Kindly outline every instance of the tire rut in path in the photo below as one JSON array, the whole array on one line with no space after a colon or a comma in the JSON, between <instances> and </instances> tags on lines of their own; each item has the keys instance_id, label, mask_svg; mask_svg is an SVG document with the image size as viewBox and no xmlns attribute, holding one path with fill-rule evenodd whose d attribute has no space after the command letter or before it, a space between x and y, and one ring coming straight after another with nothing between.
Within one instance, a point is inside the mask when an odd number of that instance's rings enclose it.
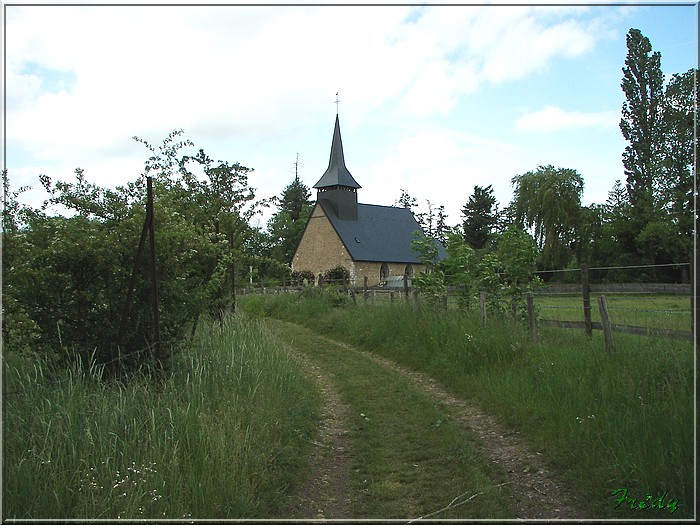
<instances>
[{"instance_id":1,"label":"tire rut in path","mask_svg":"<svg viewBox=\"0 0 700 525\"><path fill-rule=\"evenodd\" d=\"M504 484L510 491L509 503L511 512L517 519L585 519L585 513L575 505L572 492L545 463L539 453L535 452L514 432L501 425L494 417L483 412L472 403L455 397L449 393L433 379L421 373L406 369L392 361L343 343L319 335L319 337L349 350L359 353L374 362L398 372L412 381L415 386L431 398L438 405L446 406L457 421L468 431L474 434L481 444L481 449L487 460L501 467L503 471L503 479L494 480L494 484Z\"/></svg>"},{"instance_id":2,"label":"tire rut in path","mask_svg":"<svg viewBox=\"0 0 700 525\"><path fill-rule=\"evenodd\" d=\"M313 448L309 462L309 477L299 486L282 511L281 516L291 519L338 519L350 517L351 498L349 490L351 462L349 455L349 437L346 423L350 408L343 401L331 381L319 367L287 346L287 353L300 364L307 375L315 381L319 388L322 404L320 415L321 423L312 442Z\"/></svg>"}]
</instances>

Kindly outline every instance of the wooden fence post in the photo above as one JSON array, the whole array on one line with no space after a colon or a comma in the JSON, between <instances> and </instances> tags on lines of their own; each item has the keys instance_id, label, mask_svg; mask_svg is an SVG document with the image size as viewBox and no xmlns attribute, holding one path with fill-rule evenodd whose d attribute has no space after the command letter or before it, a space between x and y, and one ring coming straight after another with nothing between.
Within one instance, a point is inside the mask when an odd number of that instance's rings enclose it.
<instances>
[{"instance_id":1,"label":"wooden fence post","mask_svg":"<svg viewBox=\"0 0 700 525\"><path fill-rule=\"evenodd\" d=\"M405 300L408 303L410 299L409 296L408 278L408 274L404 273L403 278L403 285Z\"/></svg>"},{"instance_id":2,"label":"wooden fence post","mask_svg":"<svg viewBox=\"0 0 700 525\"><path fill-rule=\"evenodd\" d=\"M391 306L394 306L395 298L395 293L396 292L392 291L390 293Z\"/></svg>"},{"instance_id":3,"label":"wooden fence post","mask_svg":"<svg viewBox=\"0 0 700 525\"><path fill-rule=\"evenodd\" d=\"M480 303L481 319L481 323L482 329L485 325L486 319L486 292L481 290L480 295Z\"/></svg>"},{"instance_id":4,"label":"wooden fence post","mask_svg":"<svg viewBox=\"0 0 700 525\"><path fill-rule=\"evenodd\" d=\"M598 298L598 303L600 311L601 319L601 323L603 328L605 344L606 351L612 356L613 350L613 345L612 330L609 317L606 303L604 295L600 295Z\"/></svg>"},{"instance_id":5,"label":"wooden fence post","mask_svg":"<svg viewBox=\"0 0 700 525\"><path fill-rule=\"evenodd\" d=\"M530 341L534 346L537 342L537 327L534 304L534 298L532 292L527 292L527 304L528 320L530 336Z\"/></svg>"},{"instance_id":6,"label":"wooden fence post","mask_svg":"<svg viewBox=\"0 0 700 525\"><path fill-rule=\"evenodd\" d=\"M586 264L581 264L581 282L583 298L583 305L584 321L586 336L590 341L592 338L592 324L591 315L590 292L588 269Z\"/></svg>"}]
</instances>

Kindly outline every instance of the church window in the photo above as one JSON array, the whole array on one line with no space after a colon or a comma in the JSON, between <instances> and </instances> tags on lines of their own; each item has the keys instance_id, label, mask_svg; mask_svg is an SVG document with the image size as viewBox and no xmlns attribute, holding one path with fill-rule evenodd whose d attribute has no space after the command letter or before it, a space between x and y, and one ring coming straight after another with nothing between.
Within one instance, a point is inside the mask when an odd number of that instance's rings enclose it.
<instances>
[{"instance_id":1,"label":"church window","mask_svg":"<svg viewBox=\"0 0 700 525\"><path fill-rule=\"evenodd\" d=\"M387 280L389 276L389 268L387 264L383 263L380 268L380 283L385 283Z\"/></svg>"}]
</instances>

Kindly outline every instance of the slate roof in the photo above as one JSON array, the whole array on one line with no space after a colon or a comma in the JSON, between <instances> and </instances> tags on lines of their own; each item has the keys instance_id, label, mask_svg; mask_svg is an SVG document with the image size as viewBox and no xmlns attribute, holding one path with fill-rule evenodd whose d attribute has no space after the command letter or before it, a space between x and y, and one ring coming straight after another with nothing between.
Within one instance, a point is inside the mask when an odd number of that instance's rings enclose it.
<instances>
[{"instance_id":1,"label":"slate roof","mask_svg":"<svg viewBox=\"0 0 700 525\"><path fill-rule=\"evenodd\" d=\"M358 204L358 220L340 220L325 202L319 200L319 204L351 256L356 261L388 262L420 264L419 255L410 248L414 230L423 231L410 210L405 208L383 206L364 204ZM447 255L443 245L439 243L439 259L444 259Z\"/></svg>"},{"instance_id":2,"label":"slate roof","mask_svg":"<svg viewBox=\"0 0 700 525\"><path fill-rule=\"evenodd\" d=\"M336 119L332 144L328 168L319 181L312 187L317 189L336 186L343 186L357 189L361 187L352 176L345 165L338 115L336 115Z\"/></svg>"}]
</instances>

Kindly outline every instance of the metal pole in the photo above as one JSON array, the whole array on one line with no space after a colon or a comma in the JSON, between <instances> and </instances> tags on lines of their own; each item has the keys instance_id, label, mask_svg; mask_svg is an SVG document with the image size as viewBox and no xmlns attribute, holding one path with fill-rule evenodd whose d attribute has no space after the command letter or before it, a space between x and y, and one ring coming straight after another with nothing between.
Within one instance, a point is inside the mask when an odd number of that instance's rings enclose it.
<instances>
[{"instance_id":1,"label":"metal pole","mask_svg":"<svg viewBox=\"0 0 700 525\"><path fill-rule=\"evenodd\" d=\"M150 218L149 223L150 253L151 257L150 263L152 295L152 303L156 357L157 369L159 374L163 372L160 335L160 327L158 297L157 280L155 226L153 200L153 196L152 177L147 177L147 216Z\"/></svg>"},{"instance_id":2,"label":"metal pole","mask_svg":"<svg viewBox=\"0 0 700 525\"><path fill-rule=\"evenodd\" d=\"M149 215L150 211L147 205L146 216L142 230L135 261L129 283L127 295L122 312L119 330L116 342L117 348L121 345L130 307L133 300L133 294L137 275L140 268L141 261L145 244L145 240L148 230L150 219Z\"/></svg>"}]
</instances>

